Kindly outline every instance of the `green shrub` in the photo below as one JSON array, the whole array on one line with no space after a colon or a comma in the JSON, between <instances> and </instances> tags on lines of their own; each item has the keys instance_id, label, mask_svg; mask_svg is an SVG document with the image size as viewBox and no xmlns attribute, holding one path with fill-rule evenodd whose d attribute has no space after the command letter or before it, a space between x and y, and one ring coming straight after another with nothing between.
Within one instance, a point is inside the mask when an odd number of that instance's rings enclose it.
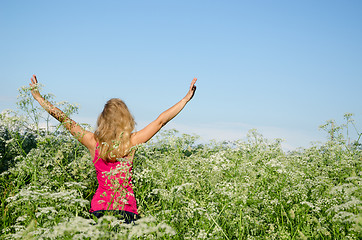
<instances>
[{"instance_id":1,"label":"green shrub","mask_svg":"<svg viewBox=\"0 0 362 240\"><path fill-rule=\"evenodd\" d=\"M362 225L362 183L362 155L358 137L357 142L351 143L340 133L347 125L340 127L337 132L335 123L323 126L330 138L326 143L291 152L282 151L280 140L269 141L254 130L250 131L246 141L199 144L196 136L180 134L175 130L161 132L155 139L147 144L139 146L134 160L133 183L140 213L142 217L135 225L120 224L114 217L107 216L98 220L91 218L88 212L90 201L97 187L95 171L89 154L86 149L60 127L52 131L34 127L24 117L2 113L0 127L1 166L6 166L0 175L1 199L1 234L4 239L199 239L361 239Z\"/></svg>"}]
</instances>

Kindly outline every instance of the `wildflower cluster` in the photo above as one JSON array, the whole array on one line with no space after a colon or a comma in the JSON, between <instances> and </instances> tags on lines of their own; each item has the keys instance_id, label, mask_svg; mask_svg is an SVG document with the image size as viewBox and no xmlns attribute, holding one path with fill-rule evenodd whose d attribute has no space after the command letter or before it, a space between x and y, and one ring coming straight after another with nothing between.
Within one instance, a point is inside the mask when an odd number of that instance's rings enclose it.
<instances>
[{"instance_id":1,"label":"wildflower cluster","mask_svg":"<svg viewBox=\"0 0 362 240\"><path fill-rule=\"evenodd\" d=\"M361 213L362 203L361 193L362 167L362 159L361 150L335 140L306 149L285 153L280 146L281 140L269 141L253 130L249 132L248 141L227 142L216 144L197 145L195 137L187 135L176 137L176 131L165 132L159 135L159 139L139 150L136 158L134 175L136 196L143 211L169 223L182 238L189 239L313 239L359 239L361 235L362 217Z\"/></svg>"},{"instance_id":2,"label":"wildflower cluster","mask_svg":"<svg viewBox=\"0 0 362 240\"><path fill-rule=\"evenodd\" d=\"M1 170L0 176L1 204L0 232L3 239L210 239L362 239L362 150L358 141L352 143L344 139L343 134L336 134L335 122L331 130L329 123L323 126L331 137L326 143L291 152L282 151L280 140L268 141L255 130L251 130L246 141L199 144L196 136L181 134L174 130L159 133L154 140L145 145L138 146L133 162L133 185L141 218L134 224L122 224L114 216L105 216L99 219L93 219L88 212L93 194L97 188L96 174L89 153L80 143L60 128L53 131L44 131L28 122L27 118L13 112L5 112L0 115L0 148ZM125 191L116 179L120 177L129 180L129 164L126 160L119 168L105 175L116 192L124 199ZM37 112L27 111L35 116Z\"/></svg>"}]
</instances>

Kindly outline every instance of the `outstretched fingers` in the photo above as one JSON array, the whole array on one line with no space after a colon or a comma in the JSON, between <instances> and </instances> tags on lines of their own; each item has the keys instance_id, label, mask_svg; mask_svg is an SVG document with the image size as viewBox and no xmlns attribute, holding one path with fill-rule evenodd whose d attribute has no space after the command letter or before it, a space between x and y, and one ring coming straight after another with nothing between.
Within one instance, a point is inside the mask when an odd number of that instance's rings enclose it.
<instances>
[{"instance_id":1,"label":"outstretched fingers","mask_svg":"<svg viewBox=\"0 0 362 240\"><path fill-rule=\"evenodd\" d=\"M35 99L36 98L40 96L40 94L38 88L38 82L36 76L37 75L33 75L31 78L31 83L29 83L30 88L31 92L31 93Z\"/></svg>"},{"instance_id":2,"label":"outstretched fingers","mask_svg":"<svg viewBox=\"0 0 362 240\"><path fill-rule=\"evenodd\" d=\"M36 76L37 75L33 75L31 79L32 84L37 84L38 82Z\"/></svg>"},{"instance_id":3,"label":"outstretched fingers","mask_svg":"<svg viewBox=\"0 0 362 240\"><path fill-rule=\"evenodd\" d=\"M194 78L191 83L191 85L190 89L192 89L193 88L195 83L196 83L197 79L198 78Z\"/></svg>"},{"instance_id":4,"label":"outstretched fingers","mask_svg":"<svg viewBox=\"0 0 362 240\"><path fill-rule=\"evenodd\" d=\"M191 83L190 90L192 92L194 92L196 89L196 85L195 84L197 80L197 78L194 78Z\"/></svg>"},{"instance_id":5,"label":"outstretched fingers","mask_svg":"<svg viewBox=\"0 0 362 240\"><path fill-rule=\"evenodd\" d=\"M35 90L37 87L38 82L36 76L37 75L33 75L31 78L31 83L29 83L29 85L31 88L31 90Z\"/></svg>"},{"instance_id":6,"label":"outstretched fingers","mask_svg":"<svg viewBox=\"0 0 362 240\"><path fill-rule=\"evenodd\" d=\"M191 83L190 88L186 96L186 100L189 101L191 100L194 95L194 94L196 90L196 86L195 84L197 80L197 78L194 78Z\"/></svg>"}]
</instances>

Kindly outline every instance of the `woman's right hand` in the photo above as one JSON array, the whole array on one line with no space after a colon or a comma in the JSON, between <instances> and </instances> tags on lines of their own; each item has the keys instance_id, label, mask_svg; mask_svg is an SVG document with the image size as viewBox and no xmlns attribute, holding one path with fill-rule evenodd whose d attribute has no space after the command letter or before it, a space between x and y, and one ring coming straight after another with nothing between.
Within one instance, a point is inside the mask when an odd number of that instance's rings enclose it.
<instances>
[{"instance_id":1,"label":"woman's right hand","mask_svg":"<svg viewBox=\"0 0 362 240\"><path fill-rule=\"evenodd\" d=\"M38 89L38 82L36 76L37 75L33 75L31 79L31 83L29 85L31 89L32 97L33 95L34 99L36 99L40 97L41 97L40 93Z\"/></svg>"},{"instance_id":2,"label":"woman's right hand","mask_svg":"<svg viewBox=\"0 0 362 240\"><path fill-rule=\"evenodd\" d=\"M191 100L194 95L194 94L196 90L196 86L195 84L197 80L197 78L194 78L191 83L190 88L188 92L184 98L187 102Z\"/></svg>"}]
</instances>

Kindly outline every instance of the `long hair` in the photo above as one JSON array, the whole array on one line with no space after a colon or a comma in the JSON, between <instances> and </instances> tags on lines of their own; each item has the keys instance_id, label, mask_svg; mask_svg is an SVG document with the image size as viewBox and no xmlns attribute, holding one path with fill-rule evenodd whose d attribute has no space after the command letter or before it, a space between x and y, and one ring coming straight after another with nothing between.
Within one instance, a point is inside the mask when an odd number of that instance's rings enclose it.
<instances>
[{"instance_id":1,"label":"long hair","mask_svg":"<svg viewBox=\"0 0 362 240\"><path fill-rule=\"evenodd\" d=\"M107 161L114 161L118 158L124 157L129 155L131 146L130 139L131 134L135 127L135 123L134 119L125 103L121 100L116 98L112 98L106 103L102 112L99 116L97 122L97 128L95 132L95 139L99 142L100 156L101 158Z\"/></svg>"}]
</instances>

